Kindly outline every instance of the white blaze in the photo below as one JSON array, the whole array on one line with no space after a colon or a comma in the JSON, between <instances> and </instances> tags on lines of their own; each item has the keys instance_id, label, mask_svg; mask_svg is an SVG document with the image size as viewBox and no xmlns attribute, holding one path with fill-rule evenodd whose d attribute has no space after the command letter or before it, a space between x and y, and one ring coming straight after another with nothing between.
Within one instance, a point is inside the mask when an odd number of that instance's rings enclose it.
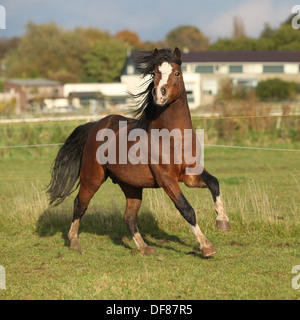
<instances>
[{"instance_id":1,"label":"white blaze","mask_svg":"<svg viewBox=\"0 0 300 320\"><path fill-rule=\"evenodd\" d=\"M161 79L158 85L157 90L157 96L158 100L161 100L162 98L161 88L165 85L167 84L169 77L172 72L173 69L171 65L167 62L163 62L159 68L158 68L161 74Z\"/></svg>"},{"instance_id":2,"label":"white blaze","mask_svg":"<svg viewBox=\"0 0 300 320\"><path fill-rule=\"evenodd\" d=\"M168 79L171 73L173 68L172 67L169 63L165 62L163 62L161 66L158 68L161 73L162 76L160 82L158 86L161 87L166 84L167 84Z\"/></svg>"}]
</instances>

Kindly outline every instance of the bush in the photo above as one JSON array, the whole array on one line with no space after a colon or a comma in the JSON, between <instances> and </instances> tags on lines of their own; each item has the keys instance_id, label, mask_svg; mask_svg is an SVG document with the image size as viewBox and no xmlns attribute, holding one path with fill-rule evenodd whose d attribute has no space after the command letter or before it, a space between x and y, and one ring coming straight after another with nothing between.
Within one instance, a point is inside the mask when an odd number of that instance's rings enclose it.
<instances>
[{"instance_id":1,"label":"bush","mask_svg":"<svg viewBox=\"0 0 300 320\"><path fill-rule=\"evenodd\" d=\"M290 82L284 81L280 79L274 78L275 79L271 79L259 82L256 88L256 93L260 100L264 101L273 100L288 100L293 99L299 90L299 84L298 84L294 82Z\"/></svg>"}]
</instances>

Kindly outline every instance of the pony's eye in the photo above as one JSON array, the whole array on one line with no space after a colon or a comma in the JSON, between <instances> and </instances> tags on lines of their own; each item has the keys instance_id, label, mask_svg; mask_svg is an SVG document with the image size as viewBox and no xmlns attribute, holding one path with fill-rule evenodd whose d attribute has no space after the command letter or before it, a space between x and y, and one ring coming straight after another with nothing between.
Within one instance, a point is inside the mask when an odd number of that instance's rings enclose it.
<instances>
[{"instance_id":1,"label":"pony's eye","mask_svg":"<svg viewBox=\"0 0 300 320\"><path fill-rule=\"evenodd\" d=\"M150 75L154 77L155 76L155 72L153 71L149 73L151 74Z\"/></svg>"},{"instance_id":2,"label":"pony's eye","mask_svg":"<svg viewBox=\"0 0 300 320\"><path fill-rule=\"evenodd\" d=\"M180 74L180 72L176 72L175 75L176 76L178 77Z\"/></svg>"}]
</instances>

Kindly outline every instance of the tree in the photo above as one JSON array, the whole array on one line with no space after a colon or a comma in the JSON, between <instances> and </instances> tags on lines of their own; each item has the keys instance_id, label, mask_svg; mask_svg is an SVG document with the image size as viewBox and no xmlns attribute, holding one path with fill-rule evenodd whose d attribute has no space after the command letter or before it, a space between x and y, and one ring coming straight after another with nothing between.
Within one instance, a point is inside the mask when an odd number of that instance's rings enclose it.
<instances>
[{"instance_id":1,"label":"tree","mask_svg":"<svg viewBox=\"0 0 300 320\"><path fill-rule=\"evenodd\" d=\"M85 61L84 66L86 73L86 81L93 82L111 82L119 80L120 74L125 62L126 56L127 48L119 39L113 38L109 38L104 40L96 42L93 47L91 52L85 55Z\"/></svg>"},{"instance_id":2,"label":"tree","mask_svg":"<svg viewBox=\"0 0 300 320\"><path fill-rule=\"evenodd\" d=\"M275 44L276 49L281 50L300 50L300 30L296 30L291 27L291 25L286 24L282 24L272 37L273 40Z\"/></svg>"},{"instance_id":3,"label":"tree","mask_svg":"<svg viewBox=\"0 0 300 320\"><path fill-rule=\"evenodd\" d=\"M81 61L82 56L88 48L87 43L84 38L78 41L77 35L73 32L64 30L53 23L38 25L30 21L26 27L26 33L21 39L16 49L9 52L5 57L6 75L9 77L27 77L34 76L51 77L52 74L63 71L77 76L77 78L83 75L83 69Z\"/></svg>"},{"instance_id":4,"label":"tree","mask_svg":"<svg viewBox=\"0 0 300 320\"><path fill-rule=\"evenodd\" d=\"M261 33L259 38L257 39L244 36L237 36L239 35L243 35L244 29L241 25L241 21L234 20L234 31L232 39L226 38L222 38L217 41L210 46L209 50L218 50L222 51L231 50L294 50L300 50L300 30L293 29L291 25L292 15L285 21L281 24L279 28L272 28L269 23L265 23L264 28Z\"/></svg>"},{"instance_id":5,"label":"tree","mask_svg":"<svg viewBox=\"0 0 300 320\"><path fill-rule=\"evenodd\" d=\"M242 19L238 17L234 17L233 20L233 31L232 38L234 39L241 38L245 38L246 36L246 34L244 24Z\"/></svg>"},{"instance_id":6,"label":"tree","mask_svg":"<svg viewBox=\"0 0 300 320\"><path fill-rule=\"evenodd\" d=\"M222 38L217 41L210 46L210 50L215 51L252 51L257 49L257 39L245 37L240 38L230 39L226 38Z\"/></svg>"},{"instance_id":7,"label":"tree","mask_svg":"<svg viewBox=\"0 0 300 320\"><path fill-rule=\"evenodd\" d=\"M173 48L177 47L186 48L191 51L198 51L207 50L209 46L209 40L197 27L191 26L180 26L172 30L167 34L165 42L169 47Z\"/></svg>"},{"instance_id":8,"label":"tree","mask_svg":"<svg viewBox=\"0 0 300 320\"><path fill-rule=\"evenodd\" d=\"M141 46L143 45L139 38L138 34L129 30L125 29L116 33L115 37L120 40L125 44L128 46L135 48L143 47Z\"/></svg>"},{"instance_id":9,"label":"tree","mask_svg":"<svg viewBox=\"0 0 300 320\"><path fill-rule=\"evenodd\" d=\"M20 39L19 37L15 37L11 38L0 38L0 61L4 58L5 54L10 50L14 49L18 46Z\"/></svg>"},{"instance_id":10,"label":"tree","mask_svg":"<svg viewBox=\"0 0 300 320\"><path fill-rule=\"evenodd\" d=\"M260 35L260 38L272 38L275 33L276 33L276 29L272 28L269 23L265 23L264 26L264 28Z\"/></svg>"},{"instance_id":11,"label":"tree","mask_svg":"<svg viewBox=\"0 0 300 320\"><path fill-rule=\"evenodd\" d=\"M42 24L40 25L30 22L26 26L26 31L24 36L20 40L17 47L6 54L4 61L6 68L6 77L44 77L65 82L91 81L91 79L99 79L96 81L106 81L105 79L112 81L118 78L119 74L115 74L116 70L122 69L119 64L123 59L127 46L117 39L106 32L93 28L77 28L74 30L66 30L58 26L54 23ZM93 70L90 66L93 60L93 56L98 57L99 61L94 61L94 66L98 73ZM103 54L97 52L97 44L100 43ZM111 56L115 59L116 63L111 60ZM111 76L102 76L106 73ZM98 70L103 67L103 71Z\"/></svg>"}]
</instances>

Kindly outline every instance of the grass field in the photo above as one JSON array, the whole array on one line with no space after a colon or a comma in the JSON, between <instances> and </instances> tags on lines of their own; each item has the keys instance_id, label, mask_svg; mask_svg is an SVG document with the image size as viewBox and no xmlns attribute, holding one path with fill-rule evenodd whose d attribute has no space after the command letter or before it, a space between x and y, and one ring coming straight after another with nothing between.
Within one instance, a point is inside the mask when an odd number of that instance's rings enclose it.
<instances>
[{"instance_id":1,"label":"grass field","mask_svg":"<svg viewBox=\"0 0 300 320\"><path fill-rule=\"evenodd\" d=\"M203 189L192 189L182 186L182 190L195 209L200 227L217 250L217 254L211 258L202 258L189 227L162 190L144 190L144 200L139 216L139 225L146 242L158 250L158 254L153 256L142 256L137 250L123 222L125 199L119 187L107 181L94 197L82 222L80 230L80 242L84 250L82 254L69 250L67 236L72 216L74 194L59 207L48 208L47 199L43 190L49 179L49 169L59 147L47 147L36 150L15 149L3 152L0 161L0 265L6 269L6 290L0 290L0 299L208 299L300 299L300 290L293 289L291 283L295 274L291 273L293 266L300 265L300 152L286 152L208 147L205 150L205 165L207 170L219 178L223 196L231 223L232 230L226 233L216 230L213 204L209 192ZM274 143L268 147L300 149L300 143L286 144ZM58 137L53 142L61 142ZM64 132L65 137L70 132ZM36 143L35 137L31 143Z\"/></svg>"}]
</instances>

